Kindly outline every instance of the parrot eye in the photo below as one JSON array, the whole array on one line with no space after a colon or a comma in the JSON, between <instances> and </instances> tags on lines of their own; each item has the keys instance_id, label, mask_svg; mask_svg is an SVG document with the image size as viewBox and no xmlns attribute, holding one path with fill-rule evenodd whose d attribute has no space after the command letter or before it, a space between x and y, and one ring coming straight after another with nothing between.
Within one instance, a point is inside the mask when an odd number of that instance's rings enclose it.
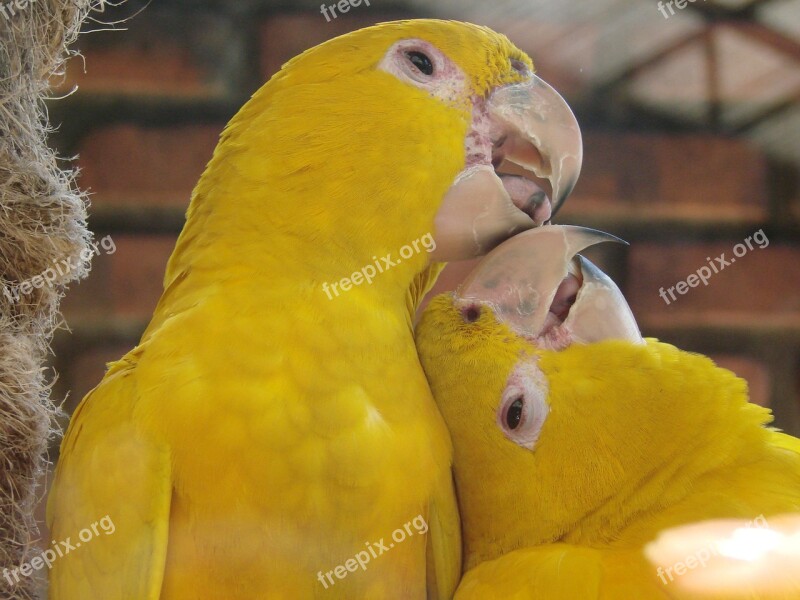
<instances>
[{"instance_id":1,"label":"parrot eye","mask_svg":"<svg viewBox=\"0 0 800 600\"><path fill-rule=\"evenodd\" d=\"M502 400L497 411L497 424L508 439L526 449L533 450L549 412L550 408L546 400L548 389L547 383L543 374L538 367L535 359L528 359L518 365L511 375L502 396Z\"/></svg>"},{"instance_id":2,"label":"parrot eye","mask_svg":"<svg viewBox=\"0 0 800 600\"><path fill-rule=\"evenodd\" d=\"M518 427L522 419L524 403L524 396L518 396L510 405L506 414L505 420L509 429L513 430Z\"/></svg>"},{"instance_id":3,"label":"parrot eye","mask_svg":"<svg viewBox=\"0 0 800 600\"><path fill-rule=\"evenodd\" d=\"M406 53L408 60L422 73L429 76L433 74L434 68L431 59L424 53L417 51L411 51Z\"/></svg>"},{"instance_id":4,"label":"parrot eye","mask_svg":"<svg viewBox=\"0 0 800 600\"><path fill-rule=\"evenodd\" d=\"M460 104L464 98L470 97L471 93L470 81L462 69L431 43L421 39L402 39L394 43L387 51L377 66L379 70L385 71L405 83L424 91L429 96L434 97L448 104Z\"/></svg>"}]
</instances>

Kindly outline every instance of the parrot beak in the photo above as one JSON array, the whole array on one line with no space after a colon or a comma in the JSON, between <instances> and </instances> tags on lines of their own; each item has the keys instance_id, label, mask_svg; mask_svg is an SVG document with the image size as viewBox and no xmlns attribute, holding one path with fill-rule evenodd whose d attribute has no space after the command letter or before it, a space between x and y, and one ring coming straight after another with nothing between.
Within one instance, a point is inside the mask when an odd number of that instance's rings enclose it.
<instances>
[{"instance_id":1,"label":"parrot beak","mask_svg":"<svg viewBox=\"0 0 800 600\"><path fill-rule=\"evenodd\" d=\"M581 169L583 149L580 128L568 104L553 88L534 74L524 81L496 89L476 111L472 128L467 137L467 166L457 177L444 199L435 219L435 226L437 247L432 258L438 261L461 260L481 256L505 240L521 232L547 223L575 186ZM544 187L545 178L552 190L552 203Z\"/></svg>"},{"instance_id":2,"label":"parrot beak","mask_svg":"<svg viewBox=\"0 0 800 600\"><path fill-rule=\"evenodd\" d=\"M487 255L456 291L456 303L466 308L479 304L488 307L499 321L506 323L512 330L541 347L552 349L562 349L573 343L587 344L607 339L618 339L644 343L636 322L623 294L609 277L589 261L576 254L586 248L604 241L625 242L609 234L583 227L551 225L527 231L506 241Z\"/></svg>"},{"instance_id":3,"label":"parrot beak","mask_svg":"<svg viewBox=\"0 0 800 600\"><path fill-rule=\"evenodd\" d=\"M549 179L552 189L552 216L564 202L576 184L581 170L583 152L581 131L577 121L569 106L556 90L540 78L532 76L528 81L503 87L494 92L489 101L489 114L501 124L506 133L495 150L495 161L499 158L541 178Z\"/></svg>"}]
</instances>

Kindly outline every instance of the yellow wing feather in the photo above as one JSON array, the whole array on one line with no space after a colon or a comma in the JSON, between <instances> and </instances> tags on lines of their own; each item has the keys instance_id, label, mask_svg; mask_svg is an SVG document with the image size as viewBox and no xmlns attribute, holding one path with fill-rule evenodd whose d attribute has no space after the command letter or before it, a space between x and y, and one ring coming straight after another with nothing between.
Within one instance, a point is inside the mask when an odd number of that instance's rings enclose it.
<instances>
[{"instance_id":1,"label":"yellow wing feather","mask_svg":"<svg viewBox=\"0 0 800 600\"><path fill-rule=\"evenodd\" d=\"M451 474L449 468L433 491L433 499L429 508L428 521L429 526L428 541L427 597L432 600L444 600L452 598L461 576L461 548L460 521Z\"/></svg>"},{"instance_id":2,"label":"yellow wing feather","mask_svg":"<svg viewBox=\"0 0 800 600\"><path fill-rule=\"evenodd\" d=\"M455 600L526 600L533 599L562 600L618 600L623 598L641 600L665 600L670 597L655 578L655 573L647 564L640 552L590 548L560 543L517 550L492 561L485 562L467 573L458 589Z\"/></svg>"},{"instance_id":3,"label":"yellow wing feather","mask_svg":"<svg viewBox=\"0 0 800 600\"><path fill-rule=\"evenodd\" d=\"M154 600L159 599L166 557L171 493L170 458L166 446L151 438L138 427L132 414L136 406L136 389L129 371L124 369L111 376L85 398L74 415L64 441L52 491L48 501L48 520L54 548L64 554L54 559L50 577L50 599L55 600L74 600L87 598Z\"/></svg>"}]
</instances>

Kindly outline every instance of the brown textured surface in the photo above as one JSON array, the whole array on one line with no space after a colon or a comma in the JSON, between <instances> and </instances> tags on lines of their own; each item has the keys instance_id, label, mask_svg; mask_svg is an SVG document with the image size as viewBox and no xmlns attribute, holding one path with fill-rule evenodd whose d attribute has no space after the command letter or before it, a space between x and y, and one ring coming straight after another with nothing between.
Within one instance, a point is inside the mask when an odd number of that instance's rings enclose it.
<instances>
[{"instance_id":1,"label":"brown textured surface","mask_svg":"<svg viewBox=\"0 0 800 600\"><path fill-rule=\"evenodd\" d=\"M51 126L43 102L52 73L59 69L87 11L99 3L88 0L43 0L34 4L15 3L19 11L0 19L0 251L0 423L0 569L4 570L0 586L2 598L26 599L36 597L41 573L33 572L21 577L14 570L35 558L36 529L33 511L42 488L38 484L44 468L47 443L53 436L55 409L50 397L52 374L43 369L54 330L58 322L58 306L64 285L86 274L86 266L78 258L88 239L84 196L74 188L73 173L64 170L46 141ZM76 266L64 272L51 267L64 258Z\"/></svg>"}]
</instances>

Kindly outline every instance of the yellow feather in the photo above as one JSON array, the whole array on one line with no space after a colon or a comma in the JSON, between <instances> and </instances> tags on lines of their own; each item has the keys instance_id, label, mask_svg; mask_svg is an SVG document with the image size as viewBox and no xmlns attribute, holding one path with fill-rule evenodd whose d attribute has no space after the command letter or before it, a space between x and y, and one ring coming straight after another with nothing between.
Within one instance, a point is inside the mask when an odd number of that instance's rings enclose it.
<instances>
[{"instance_id":1,"label":"yellow feather","mask_svg":"<svg viewBox=\"0 0 800 600\"><path fill-rule=\"evenodd\" d=\"M432 231L435 212L454 178L465 165L465 137L470 120L467 97L449 106L375 68L380 58L394 41L417 36L437 46L469 75L472 95L518 79L509 59L531 62L502 36L475 25L438 21L387 23L333 40L294 59L250 100L232 120L194 192L185 227L167 268L164 293L139 346L112 367L97 389L84 399L65 438L48 511L54 541L73 534L89 520L108 513L119 530L55 562L51 575L53 600L223 598L227 599L450 597L460 575L459 521L452 491L450 437L434 404L413 344L412 319L418 302L441 268L420 252L339 298L328 299L321 286L346 276ZM323 583L318 578L420 516L428 522L430 533L415 532L367 565Z\"/></svg>"},{"instance_id":2,"label":"yellow feather","mask_svg":"<svg viewBox=\"0 0 800 600\"><path fill-rule=\"evenodd\" d=\"M800 441L764 427L772 420L769 411L748 402L746 382L706 358L651 339L641 346L617 340L570 347L560 352L539 350L497 322L488 309L475 322L467 322L448 294L433 299L417 327L417 346L435 398L453 437L455 477L463 527L466 571L457 598L637 599L668 598L676 591L658 579L656 569L647 563L641 549L663 529L712 518L735 518L747 520L800 511ZM496 414L511 373L519 361L535 361L546 380L549 411L533 451L510 441L498 425Z\"/></svg>"}]
</instances>

